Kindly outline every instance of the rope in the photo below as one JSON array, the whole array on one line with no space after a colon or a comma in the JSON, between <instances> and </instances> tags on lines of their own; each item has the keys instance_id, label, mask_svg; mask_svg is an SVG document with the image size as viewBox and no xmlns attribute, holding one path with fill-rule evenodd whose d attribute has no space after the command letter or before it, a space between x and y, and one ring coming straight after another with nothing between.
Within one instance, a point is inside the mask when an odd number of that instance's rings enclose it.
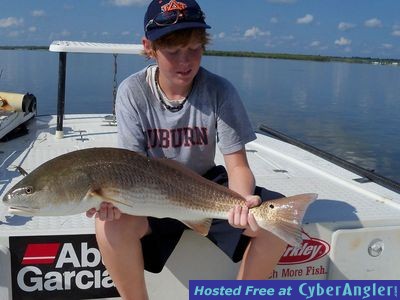
<instances>
[{"instance_id":1,"label":"rope","mask_svg":"<svg viewBox=\"0 0 400 300\"><path fill-rule=\"evenodd\" d=\"M117 80L117 54L113 54L114 58L114 62L113 85L113 92L112 90L113 98L113 111L112 109L114 120L115 118L115 106L116 102L117 88L118 85Z\"/></svg>"}]
</instances>

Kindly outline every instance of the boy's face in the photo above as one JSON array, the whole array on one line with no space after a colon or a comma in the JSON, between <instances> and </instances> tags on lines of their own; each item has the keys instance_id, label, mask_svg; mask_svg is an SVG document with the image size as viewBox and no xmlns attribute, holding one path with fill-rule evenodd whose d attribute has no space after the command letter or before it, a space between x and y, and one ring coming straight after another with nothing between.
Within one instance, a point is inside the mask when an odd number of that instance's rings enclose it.
<instances>
[{"instance_id":1,"label":"boy's face","mask_svg":"<svg viewBox=\"0 0 400 300\"><path fill-rule=\"evenodd\" d=\"M184 46L170 46L161 48L156 50L156 56L155 58L158 64L159 70L159 82L166 84L171 88L190 88L191 84L199 69L203 52L203 45L199 42L193 40Z\"/></svg>"}]
</instances>

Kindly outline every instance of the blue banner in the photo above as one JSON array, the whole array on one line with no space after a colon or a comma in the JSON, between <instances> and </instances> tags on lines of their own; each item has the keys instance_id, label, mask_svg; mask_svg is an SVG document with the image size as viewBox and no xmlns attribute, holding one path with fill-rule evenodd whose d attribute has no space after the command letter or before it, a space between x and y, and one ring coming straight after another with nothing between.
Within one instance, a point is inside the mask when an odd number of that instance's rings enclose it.
<instances>
[{"instance_id":1,"label":"blue banner","mask_svg":"<svg viewBox=\"0 0 400 300\"><path fill-rule=\"evenodd\" d=\"M189 300L229 299L242 300L273 300L294 299L298 300L303 299L375 299L397 299L400 285L400 281L388 280L377 281L369 280L306 280L308 281L296 280L291 281L285 280L256 281L216 280L191 280L189 286Z\"/></svg>"}]
</instances>

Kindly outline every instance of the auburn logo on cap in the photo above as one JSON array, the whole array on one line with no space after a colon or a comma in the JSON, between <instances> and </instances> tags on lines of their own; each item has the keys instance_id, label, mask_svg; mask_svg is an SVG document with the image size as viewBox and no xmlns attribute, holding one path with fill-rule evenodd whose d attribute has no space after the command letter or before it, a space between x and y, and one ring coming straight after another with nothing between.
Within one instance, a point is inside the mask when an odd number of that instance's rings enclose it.
<instances>
[{"instance_id":1,"label":"auburn logo on cap","mask_svg":"<svg viewBox=\"0 0 400 300\"><path fill-rule=\"evenodd\" d=\"M187 6L186 4L181 2L177 2L176 0L171 0L171 1L161 7L161 10L164 12L174 10L184 10Z\"/></svg>"}]
</instances>

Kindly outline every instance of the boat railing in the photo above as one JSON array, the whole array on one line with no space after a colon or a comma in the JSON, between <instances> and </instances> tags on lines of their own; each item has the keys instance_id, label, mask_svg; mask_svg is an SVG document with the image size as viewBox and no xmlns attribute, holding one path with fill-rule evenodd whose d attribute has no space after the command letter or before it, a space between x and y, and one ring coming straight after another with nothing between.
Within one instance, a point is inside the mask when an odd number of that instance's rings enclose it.
<instances>
[{"instance_id":1,"label":"boat railing","mask_svg":"<svg viewBox=\"0 0 400 300\"><path fill-rule=\"evenodd\" d=\"M328 161L340 166L360 176L360 178L353 179L361 183L366 183L371 181L381 185L395 192L400 193L400 183L381 175L377 173L373 170L369 170L362 167L325 151L308 144L262 124L258 127L260 131L276 138L283 141L296 146L307 151L325 159Z\"/></svg>"},{"instance_id":2,"label":"boat railing","mask_svg":"<svg viewBox=\"0 0 400 300\"><path fill-rule=\"evenodd\" d=\"M143 51L143 46L140 44L126 44L104 43L83 42L77 41L53 41L49 47L49 51L59 53L58 89L57 106L57 119L56 138L63 138L63 122L65 107L65 93L66 77L67 53L91 53L114 54L114 73L116 73L116 59L118 54L141 54ZM116 85L114 83L114 89L116 89ZM115 97L115 91L114 93L114 99Z\"/></svg>"}]
</instances>

